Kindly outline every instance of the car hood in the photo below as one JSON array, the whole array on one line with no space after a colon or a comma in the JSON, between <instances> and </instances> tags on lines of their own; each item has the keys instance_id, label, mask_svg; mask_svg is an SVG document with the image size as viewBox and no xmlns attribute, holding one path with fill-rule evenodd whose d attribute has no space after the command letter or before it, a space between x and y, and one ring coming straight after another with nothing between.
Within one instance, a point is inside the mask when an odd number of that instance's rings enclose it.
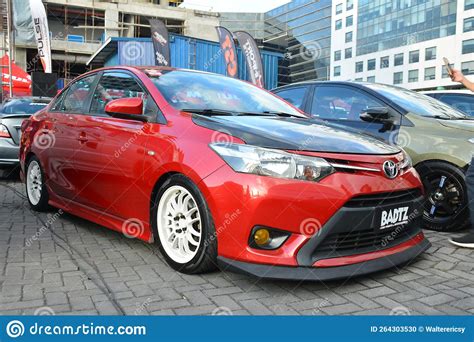
<instances>
[{"instance_id":1,"label":"car hood","mask_svg":"<svg viewBox=\"0 0 474 342\"><path fill-rule=\"evenodd\" d=\"M362 154L381 155L394 154L400 152L399 148L387 144L377 139L367 136L328 126L318 120L302 118L290 118L271 116L206 116L194 114L193 121L198 125L235 136L248 144L263 147L279 149L335 153Z\"/></svg>"},{"instance_id":2,"label":"car hood","mask_svg":"<svg viewBox=\"0 0 474 342\"><path fill-rule=\"evenodd\" d=\"M444 126L450 128L463 130L465 131L474 132L474 120L438 120L439 123Z\"/></svg>"}]
</instances>

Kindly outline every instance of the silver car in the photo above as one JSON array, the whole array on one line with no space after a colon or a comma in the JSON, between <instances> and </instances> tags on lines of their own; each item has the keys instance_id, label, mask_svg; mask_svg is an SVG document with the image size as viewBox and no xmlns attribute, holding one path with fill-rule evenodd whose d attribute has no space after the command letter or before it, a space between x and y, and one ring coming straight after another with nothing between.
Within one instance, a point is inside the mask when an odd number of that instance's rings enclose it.
<instances>
[{"instance_id":1,"label":"silver car","mask_svg":"<svg viewBox=\"0 0 474 342\"><path fill-rule=\"evenodd\" d=\"M8 98L3 104L0 111L0 177L6 177L15 172L19 163L19 153L20 131L22 122L33 114L45 107L51 100L50 98L40 97L23 97L19 98Z\"/></svg>"}]
</instances>

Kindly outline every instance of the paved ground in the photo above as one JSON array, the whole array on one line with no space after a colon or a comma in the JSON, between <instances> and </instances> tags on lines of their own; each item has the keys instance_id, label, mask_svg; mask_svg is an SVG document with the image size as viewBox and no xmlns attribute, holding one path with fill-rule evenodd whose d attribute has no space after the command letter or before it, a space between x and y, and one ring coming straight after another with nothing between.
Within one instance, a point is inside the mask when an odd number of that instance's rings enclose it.
<instances>
[{"instance_id":1,"label":"paved ground","mask_svg":"<svg viewBox=\"0 0 474 342\"><path fill-rule=\"evenodd\" d=\"M23 185L13 181L2 181L0 185L0 314L115 314L198 315L221 314L284 315L288 314L321 315L347 314L366 315L408 314L449 315L474 314L474 251L452 248L447 241L447 235L427 232L433 247L415 263L402 269L383 272L368 277L328 283L303 283L259 280L238 274L218 272L199 276L182 275L169 268L151 246L70 215L50 213L36 216L28 208L26 201L12 190L3 186L8 185L23 193ZM45 222L53 232L44 227Z\"/></svg>"}]
</instances>

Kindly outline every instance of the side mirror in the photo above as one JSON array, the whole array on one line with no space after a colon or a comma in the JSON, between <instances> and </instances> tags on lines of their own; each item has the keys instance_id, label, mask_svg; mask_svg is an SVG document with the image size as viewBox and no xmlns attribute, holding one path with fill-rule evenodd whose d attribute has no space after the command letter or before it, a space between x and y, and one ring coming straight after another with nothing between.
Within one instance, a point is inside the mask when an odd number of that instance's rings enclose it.
<instances>
[{"instance_id":1,"label":"side mirror","mask_svg":"<svg viewBox=\"0 0 474 342\"><path fill-rule=\"evenodd\" d=\"M114 117L134 120L147 121L149 118L143 115L143 101L141 97L133 97L131 98L121 98L108 102L105 107L105 112L110 115Z\"/></svg>"},{"instance_id":2,"label":"side mirror","mask_svg":"<svg viewBox=\"0 0 474 342\"><path fill-rule=\"evenodd\" d=\"M361 112L360 117L361 120L372 123L393 124L393 120L390 115L387 107L377 107L375 108L369 108Z\"/></svg>"}]
</instances>

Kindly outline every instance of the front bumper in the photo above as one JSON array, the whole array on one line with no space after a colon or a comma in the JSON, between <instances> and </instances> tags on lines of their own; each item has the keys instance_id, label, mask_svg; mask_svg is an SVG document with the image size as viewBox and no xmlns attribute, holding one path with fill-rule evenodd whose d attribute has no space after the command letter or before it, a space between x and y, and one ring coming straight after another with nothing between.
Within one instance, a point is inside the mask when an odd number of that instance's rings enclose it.
<instances>
[{"instance_id":1,"label":"front bumper","mask_svg":"<svg viewBox=\"0 0 474 342\"><path fill-rule=\"evenodd\" d=\"M218 262L221 269L225 271L232 271L242 273L260 278L266 278L284 280L313 281L324 281L350 278L364 275L384 270L398 266L410 263L430 247L431 243L420 233L412 239L403 244L380 252L385 254L385 256L343 266L331 267L295 267L255 264L238 261L222 257L218 257ZM370 259L371 253L362 256Z\"/></svg>"}]
</instances>

